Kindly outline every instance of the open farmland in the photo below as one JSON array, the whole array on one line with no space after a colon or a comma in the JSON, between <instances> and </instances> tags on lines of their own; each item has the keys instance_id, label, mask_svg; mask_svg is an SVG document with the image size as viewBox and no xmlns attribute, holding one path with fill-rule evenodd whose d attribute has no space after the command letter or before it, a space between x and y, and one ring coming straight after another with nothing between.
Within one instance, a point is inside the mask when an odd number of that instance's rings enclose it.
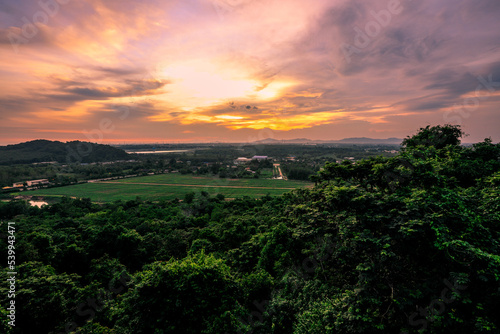
<instances>
[{"instance_id":1,"label":"open farmland","mask_svg":"<svg viewBox=\"0 0 500 334\"><path fill-rule=\"evenodd\" d=\"M216 177L205 177L173 173L169 174L130 178L110 181L88 183L69 186L31 191L27 194L36 196L57 197L63 196L89 198L96 202L108 202L118 200L129 200L134 199L138 196L146 200L169 200L177 198L182 199L188 193L206 191L211 195L222 194L227 198L233 198L247 196L255 198L267 195L277 196L297 188L310 186L311 182L264 179L223 179Z\"/></svg>"}]
</instances>

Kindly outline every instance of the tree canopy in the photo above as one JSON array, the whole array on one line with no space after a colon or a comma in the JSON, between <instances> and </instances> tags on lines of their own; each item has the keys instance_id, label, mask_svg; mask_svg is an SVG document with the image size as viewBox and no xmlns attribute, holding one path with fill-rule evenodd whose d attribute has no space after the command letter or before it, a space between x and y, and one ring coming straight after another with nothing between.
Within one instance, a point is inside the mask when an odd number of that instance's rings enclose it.
<instances>
[{"instance_id":1,"label":"tree canopy","mask_svg":"<svg viewBox=\"0 0 500 334\"><path fill-rule=\"evenodd\" d=\"M500 333L498 312L500 302L500 146L488 139L469 147L459 146L463 133L458 126L425 127L403 142L404 149L394 158L375 157L357 162L328 163L314 177L316 187L295 190L280 197L241 198L230 201L204 193L192 193L185 200L150 202L139 199L98 205L89 200L64 198L59 204L35 209L20 200L0 204L3 231L7 220L16 221L16 252L19 273L16 300L18 319L15 329L0 321L1 333L59 333L63 332L100 333L282 333L307 334L346 333ZM0 301L4 320L8 286L0 285ZM4 267L0 275L5 282L8 270ZM2 238L0 244L6 249L8 240Z\"/></svg>"}]
</instances>

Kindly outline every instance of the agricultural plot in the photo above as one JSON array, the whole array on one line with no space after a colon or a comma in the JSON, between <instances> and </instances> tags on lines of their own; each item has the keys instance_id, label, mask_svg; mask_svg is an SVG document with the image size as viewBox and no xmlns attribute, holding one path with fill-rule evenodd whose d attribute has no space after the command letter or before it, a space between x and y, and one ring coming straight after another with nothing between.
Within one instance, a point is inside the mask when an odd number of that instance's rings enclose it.
<instances>
[{"instance_id":1,"label":"agricultural plot","mask_svg":"<svg viewBox=\"0 0 500 334\"><path fill-rule=\"evenodd\" d=\"M146 200L169 200L177 198L182 199L187 193L205 191L211 195L222 194L227 198L234 198L246 196L254 198L267 195L278 196L297 188L310 186L311 182L262 179L222 179L215 177L184 175L173 173L100 182L80 184L69 186L31 191L27 194L35 196L58 197L63 196L89 198L96 202L108 202L118 200L129 200L134 199L138 196Z\"/></svg>"}]
</instances>

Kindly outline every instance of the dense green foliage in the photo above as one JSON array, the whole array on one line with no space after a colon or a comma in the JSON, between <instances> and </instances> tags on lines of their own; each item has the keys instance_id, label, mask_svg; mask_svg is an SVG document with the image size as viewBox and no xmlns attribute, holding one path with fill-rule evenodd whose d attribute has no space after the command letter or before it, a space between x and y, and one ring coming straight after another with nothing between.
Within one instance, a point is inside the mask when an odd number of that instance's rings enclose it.
<instances>
[{"instance_id":1,"label":"dense green foliage","mask_svg":"<svg viewBox=\"0 0 500 334\"><path fill-rule=\"evenodd\" d=\"M17 201L0 204L1 232L6 231L6 221L16 221L16 249L18 278L16 299L17 317L15 331L6 324L7 284L0 285L0 300L3 312L0 327L1 333L63 333L78 330L82 333L270 333L316 334L331 333L500 333L500 187L500 145L487 140L470 147L459 146L462 131L456 126L422 128L417 135L405 140L402 152L395 158L372 158L355 163L328 163L314 178L315 188L295 190L280 197L244 198L231 201L204 192L187 196L183 202L174 201L146 202L139 199L98 205L88 200L65 199L60 203L38 209ZM0 275L4 283L8 270L4 269ZM7 243L5 236L0 242L5 250Z\"/></svg>"},{"instance_id":2,"label":"dense green foliage","mask_svg":"<svg viewBox=\"0 0 500 334\"><path fill-rule=\"evenodd\" d=\"M142 175L146 174L152 170L147 166L147 162L137 161L128 161L126 162L121 161L107 164L100 163L82 164L78 163L66 164L49 164L45 163L27 164L19 164L8 166L0 166L0 186L11 186L16 182L24 182L29 180L44 179L48 179L52 186L58 186L74 184L79 181L106 178L115 177L113 178L123 177L127 175Z\"/></svg>"}]
</instances>

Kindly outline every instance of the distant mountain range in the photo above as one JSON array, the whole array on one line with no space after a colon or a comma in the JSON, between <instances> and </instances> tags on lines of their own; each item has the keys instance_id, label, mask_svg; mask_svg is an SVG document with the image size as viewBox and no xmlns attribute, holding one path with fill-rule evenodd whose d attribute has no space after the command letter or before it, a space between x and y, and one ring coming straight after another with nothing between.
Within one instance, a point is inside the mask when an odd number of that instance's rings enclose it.
<instances>
[{"instance_id":1,"label":"distant mountain range","mask_svg":"<svg viewBox=\"0 0 500 334\"><path fill-rule=\"evenodd\" d=\"M68 163L79 162L84 163L110 161L129 159L129 155L124 150L107 145L97 144L87 142L73 141L64 143L59 141L39 140L35 140L14 145L0 146L0 164L15 164L28 163L51 162Z\"/></svg>"},{"instance_id":2,"label":"distant mountain range","mask_svg":"<svg viewBox=\"0 0 500 334\"><path fill-rule=\"evenodd\" d=\"M399 145L404 140L399 138L376 139L364 137L355 137L353 138L346 138L339 140L313 140L305 138L301 138L285 140L280 140L269 138L253 142L253 143L258 144L325 144L329 143L350 144L386 144Z\"/></svg>"}]
</instances>

